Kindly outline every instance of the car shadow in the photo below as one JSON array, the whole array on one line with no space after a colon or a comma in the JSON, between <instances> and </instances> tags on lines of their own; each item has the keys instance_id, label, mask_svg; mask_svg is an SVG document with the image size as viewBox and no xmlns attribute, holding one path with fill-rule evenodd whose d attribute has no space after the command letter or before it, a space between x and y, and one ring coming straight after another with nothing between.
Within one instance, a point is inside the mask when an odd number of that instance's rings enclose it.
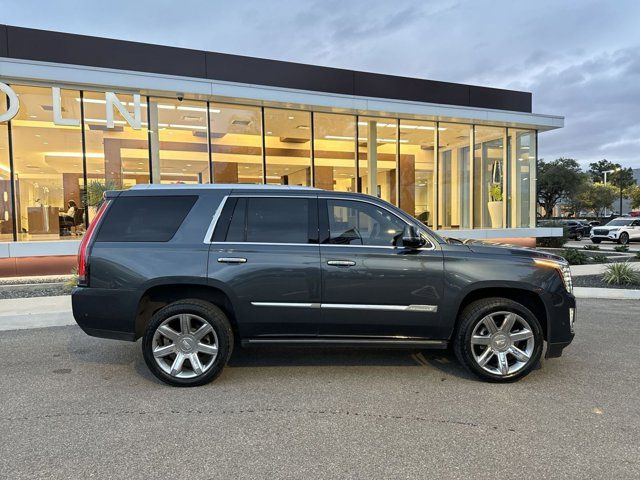
<instances>
[{"instance_id":1,"label":"car shadow","mask_svg":"<svg viewBox=\"0 0 640 480\"><path fill-rule=\"evenodd\" d=\"M228 363L229 368L299 367L413 367L420 366L435 369L443 374L466 379L475 379L457 361L449 350L419 350L334 347L318 348L282 347L236 347ZM157 381L144 362L139 341L134 343L87 337L82 331L70 336L67 346L67 352L75 363L121 366L132 365L138 375L148 380Z\"/></svg>"}]
</instances>

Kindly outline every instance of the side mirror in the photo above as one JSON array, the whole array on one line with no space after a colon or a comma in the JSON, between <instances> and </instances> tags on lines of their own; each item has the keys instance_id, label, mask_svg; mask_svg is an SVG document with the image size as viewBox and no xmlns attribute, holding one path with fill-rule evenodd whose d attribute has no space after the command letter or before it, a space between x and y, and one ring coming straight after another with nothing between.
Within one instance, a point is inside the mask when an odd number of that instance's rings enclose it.
<instances>
[{"instance_id":1,"label":"side mirror","mask_svg":"<svg viewBox=\"0 0 640 480\"><path fill-rule=\"evenodd\" d=\"M409 248L418 248L424 245L425 241L420 235L417 230L415 226L411 225L406 225L403 232L402 237L402 246Z\"/></svg>"}]
</instances>

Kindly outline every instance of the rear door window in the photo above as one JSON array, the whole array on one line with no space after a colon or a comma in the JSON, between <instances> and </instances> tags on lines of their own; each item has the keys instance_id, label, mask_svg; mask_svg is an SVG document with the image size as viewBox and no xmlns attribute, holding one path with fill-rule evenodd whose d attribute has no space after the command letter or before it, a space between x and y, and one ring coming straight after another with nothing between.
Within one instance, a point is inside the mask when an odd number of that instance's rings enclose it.
<instances>
[{"instance_id":1,"label":"rear door window","mask_svg":"<svg viewBox=\"0 0 640 480\"><path fill-rule=\"evenodd\" d=\"M198 196L155 196L151 197L131 196L124 196L116 199L113 204L108 210L105 218L100 227L96 238L96 242L167 242L173 237L197 200Z\"/></svg>"},{"instance_id":2,"label":"rear door window","mask_svg":"<svg viewBox=\"0 0 640 480\"><path fill-rule=\"evenodd\" d=\"M271 197L247 197L238 199L229 222L224 241L236 243L240 242L294 244L317 243L317 210L315 206L315 199L301 198Z\"/></svg>"}]
</instances>

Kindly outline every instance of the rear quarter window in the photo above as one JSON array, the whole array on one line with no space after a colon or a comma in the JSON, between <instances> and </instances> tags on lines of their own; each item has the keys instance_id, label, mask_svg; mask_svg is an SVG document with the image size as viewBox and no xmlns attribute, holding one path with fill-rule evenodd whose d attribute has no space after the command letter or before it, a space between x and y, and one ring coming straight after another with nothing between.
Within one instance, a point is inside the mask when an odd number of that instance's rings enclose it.
<instances>
[{"instance_id":1,"label":"rear quarter window","mask_svg":"<svg viewBox=\"0 0 640 480\"><path fill-rule=\"evenodd\" d=\"M113 205L108 209L107 214L97 233L96 242L167 242L173 237L197 200L197 196L136 197L124 196L116 199Z\"/></svg>"}]
</instances>

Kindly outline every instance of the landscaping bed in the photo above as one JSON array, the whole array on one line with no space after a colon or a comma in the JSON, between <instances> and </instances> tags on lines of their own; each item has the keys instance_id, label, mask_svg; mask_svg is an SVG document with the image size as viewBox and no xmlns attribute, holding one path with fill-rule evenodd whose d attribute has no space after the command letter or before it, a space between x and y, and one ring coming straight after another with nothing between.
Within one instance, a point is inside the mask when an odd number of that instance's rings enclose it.
<instances>
[{"instance_id":1,"label":"landscaping bed","mask_svg":"<svg viewBox=\"0 0 640 480\"><path fill-rule=\"evenodd\" d=\"M572 280L574 287L590 287L599 288L622 289L629 289L638 290L640 289L640 285L634 285L630 284L622 285L618 285L606 283L602 278L602 274L598 274L596 275L588 275L574 276Z\"/></svg>"},{"instance_id":2,"label":"landscaping bed","mask_svg":"<svg viewBox=\"0 0 640 480\"><path fill-rule=\"evenodd\" d=\"M27 298L36 297L66 295L70 294L71 288L67 284L71 276L48 276L46 277L33 277L0 279L0 299Z\"/></svg>"}]
</instances>

